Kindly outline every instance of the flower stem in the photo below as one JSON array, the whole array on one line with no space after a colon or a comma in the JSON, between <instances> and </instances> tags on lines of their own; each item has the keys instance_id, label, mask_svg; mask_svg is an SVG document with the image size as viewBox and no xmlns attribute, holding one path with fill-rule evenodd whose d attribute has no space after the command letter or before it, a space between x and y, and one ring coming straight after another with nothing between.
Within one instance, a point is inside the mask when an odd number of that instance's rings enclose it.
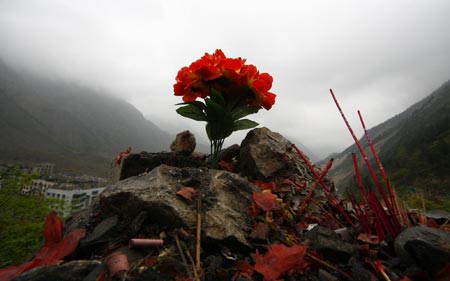
<instances>
[{"instance_id":1,"label":"flower stem","mask_svg":"<svg viewBox=\"0 0 450 281\"><path fill-rule=\"evenodd\" d=\"M214 169L218 169L219 167L219 159L221 149L222 151L223 142L224 144L224 139L213 139L215 140L210 140L211 146L211 167Z\"/></svg>"}]
</instances>

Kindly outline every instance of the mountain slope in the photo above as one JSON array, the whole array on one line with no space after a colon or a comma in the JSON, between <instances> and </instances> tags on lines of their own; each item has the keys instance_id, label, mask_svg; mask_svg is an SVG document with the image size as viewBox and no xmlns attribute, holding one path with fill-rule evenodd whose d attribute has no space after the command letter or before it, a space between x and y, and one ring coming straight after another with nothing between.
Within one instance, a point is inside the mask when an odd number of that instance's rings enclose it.
<instances>
[{"instance_id":1,"label":"mountain slope","mask_svg":"<svg viewBox=\"0 0 450 281\"><path fill-rule=\"evenodd\" d=\"M146 120L140 112L131 105L123 101L87 88L64 82L43 80L27 74L19 74L0 62L0 161L5 162L13 160L18 161L29 160L33 162L44 161L54 161L65 169L72 167L72 171L80 168L95 173L105 174L112 157L130 145L135 152L143 150L152 152L167 150L173 137L160 129L150 121ZM84 165L94 169L83 168Z\"/></svg>"},{"instance_id":2,"label":"mountain slope","mask_svg":"<svg viewBox=\"0 0 450 281\"><path fill-rule=\"evenodd\" d=\"M427 97L396 116L369 130L369 134L385 169L393 185L404 190L408 189L418 192L423 192L429 195L450 192L450 80ZM355 186L354 171L350 152L356 152L360 160L360 154L355 144L335 156L335 164L330 173L341 192L348 187ZM368 179L368 173L364 163L361 159L359 163L364 178ZM363 136L360 141L373 162L367 142ZM366 185L374 185L366 180Z\"/></svg>"}]
</instances>

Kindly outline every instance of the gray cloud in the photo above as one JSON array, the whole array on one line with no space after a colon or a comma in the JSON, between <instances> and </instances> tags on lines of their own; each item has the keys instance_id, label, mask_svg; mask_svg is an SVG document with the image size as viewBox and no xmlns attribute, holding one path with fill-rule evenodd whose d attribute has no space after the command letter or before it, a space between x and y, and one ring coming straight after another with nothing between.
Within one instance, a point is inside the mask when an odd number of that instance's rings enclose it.
<instances>
[{"instance_id":1,"label":"gray cloud","mask_svg":"<svg viewBox=\"0 0 450 281\"><path fill-rule=\"evenodd\" d=\"M189 64L206 53L221 47L228 57L244 57L263 72L268 72L274 76L273 92L278 95L276 103L270 111L257 113L252 119L273 130L290 136L301 142L321 157L349 146L353 142L327 90L333 88L357 133L361 135L356 110L361 110L369 128L397 114L424 97L450 78L450 2L445 0L429 1L320 1L272 1L258 0L220 2L216 1L156 1L18 0L12 1L0 0L0 57L9 62L47 76L74 80L92 87L102 88L131 102L146 115L157 116L175 124L190 124L202 134L204 124L196 124L177 115L174 104L181 101L171 93L175 75L181 67ZM229 142L238 142L245 136L244 132L232 136Z\"/></svg>"}]
</instances>

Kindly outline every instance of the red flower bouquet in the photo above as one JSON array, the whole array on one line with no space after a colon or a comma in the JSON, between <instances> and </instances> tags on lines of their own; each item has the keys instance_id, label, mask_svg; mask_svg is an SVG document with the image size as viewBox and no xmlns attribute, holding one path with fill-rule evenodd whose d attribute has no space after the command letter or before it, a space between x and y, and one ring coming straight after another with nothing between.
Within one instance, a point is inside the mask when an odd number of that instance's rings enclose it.
<instances>
[{"instance_id":1,"label":"red flower bouquet","mask_svg":"<svg viewBox=\"0 0 450 281\"><path fill-rule=\"evenodd\" d=\"M260 73L254 65L245 64L246 60L241 58L227 58L221 50L217 49L214 54L206 54L188 67L184 67L178 72L174 86L174 94L182 97L183 102L176 105L184 105L176 110L179 115L199 121L206 121L206 131L211 143L212 164L215 169L218 165L218 155L226 137L230 136L234 131L252 128L258 125L256 122L242 118L250 114L256 113L262 108L269 110L275 102L276 94L269 92L272 85L273 77L267 73ZM197 101L197 98L202 98L205 102Z\"/></svg>"}]
</instances>

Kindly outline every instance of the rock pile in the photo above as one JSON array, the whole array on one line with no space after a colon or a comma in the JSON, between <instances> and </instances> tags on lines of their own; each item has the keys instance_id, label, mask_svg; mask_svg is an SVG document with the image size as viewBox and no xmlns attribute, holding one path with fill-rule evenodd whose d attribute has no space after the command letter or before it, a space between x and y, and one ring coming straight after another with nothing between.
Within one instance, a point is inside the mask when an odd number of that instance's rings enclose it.
<instances>
[{"instance_id":1,"label":"rock pile","mask_svg":"<svg viewBox=\"0 0 450 281\"><path fill-rule=\"evenodd\" d=\"M440 280L450 271L450 234L445 230L423 226L406 228L396 239L381 241L362 232L351 210L347 210L334 192L333 183L325 176L321 181L317 179L323 170L310 163L308 158L299 154L295 146L282 136L265 128L251 130L240 146L236 145L224 150L221 155L221 170L209 169L207 156L194 153L195 139L188 131L180 133L172 145L172 152L127 154L116 168L112 181L92 207L75 214L66 223L64 232L69 233L77 229L86 229L86 235L73 253L65 258L62 264L35 268L17 276L14 280L258 280Z\"/></svg>"}]
</instances>

